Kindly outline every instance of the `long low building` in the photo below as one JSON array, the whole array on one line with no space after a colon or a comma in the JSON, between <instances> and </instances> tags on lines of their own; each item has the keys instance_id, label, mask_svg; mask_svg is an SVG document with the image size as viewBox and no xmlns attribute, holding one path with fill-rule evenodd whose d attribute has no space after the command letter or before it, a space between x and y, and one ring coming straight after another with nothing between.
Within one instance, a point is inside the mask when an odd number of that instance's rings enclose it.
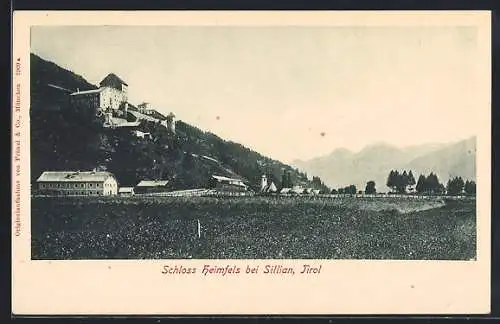
<instances>
[{"instance_id":1,"label":"long low building","mask_svg":"<svg viewBox=\"0 0 500 324\"><path fill-rule=\"evenodd\" d=\"M240 179L230 178L222 176L216 175L212 175L209 185L210 188L215 189L222 191L246 191L248 190L248 186Z\"/></svg>"},{"instance_id":2,"label":"long low building","mask_svg":"<svg viewBox=\"0 0 500 324\"><path fill-rule=\"evenodd\" d=\"M87 171L83 172L77 171L44 171L37 180L38 189L41 194L68 196L98 196L117 195L118 191L118 184L116 179L112 173L103 171Z\"/></svg>"},{"instance_id":3,"label":"long low building","mask_svg":"<svg viewBox=\"0 0 500 324\"><path fill-rule=\"evenodd\" d=\"M164 192L169 191L168 185L169 181L167 180L142 180L136 186L135 185L134 192L139 194L152 193Z\"/></svg>"}]
</instances>

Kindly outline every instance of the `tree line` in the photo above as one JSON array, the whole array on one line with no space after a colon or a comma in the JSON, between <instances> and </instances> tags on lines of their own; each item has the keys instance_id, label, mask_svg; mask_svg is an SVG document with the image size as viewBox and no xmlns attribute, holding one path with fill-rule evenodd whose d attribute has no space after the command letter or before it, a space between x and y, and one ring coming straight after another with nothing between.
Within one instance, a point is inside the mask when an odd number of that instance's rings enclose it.
<instances>
[{"instance_id":1,"label":"tree line","mask_svg":"<svg viewBox=\"0 0 500 324\"><path fill-rule=\"evenodd\" d=\"M446 186L440 182L436 174L432 172L427 175L421 174L416 182L412 170L408 171L404 170L401 172L397 170L391 170L389 174L385 185L391 190L391 193L404 194L410 193L437 195L447 194L450 195L460 195L464 194L469 195L476 195L476 185L475 181L469 180L465 180L460 176L449 179ZM358 193L373 194L377 193L376 185L375 181L371 180L366 183L365 191L357 191L356 185L351 185L331 190L331 194L354 194Z\"/></svg>"}]
</instances>

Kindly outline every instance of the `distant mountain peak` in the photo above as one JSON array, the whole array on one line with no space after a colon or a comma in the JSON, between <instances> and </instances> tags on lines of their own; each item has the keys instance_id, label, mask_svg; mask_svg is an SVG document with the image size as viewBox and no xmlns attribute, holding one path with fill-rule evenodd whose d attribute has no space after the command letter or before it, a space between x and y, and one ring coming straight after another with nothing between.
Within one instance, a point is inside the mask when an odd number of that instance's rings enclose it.
<instances>
[{"instance_id":1,"label":"distant mountain peak","mask_svg":"<svg viewBox=\"0 0 500 324\"><path fill-rule=\"evenodd\" d=\"M353 152L345 148L338 148L336 149L330 153L330 156L334 156L349 155L353 154Z\"/></svg>"},{"instance_id":2,"label":"distant mountain peak","mask_svg":"<svg viewBox=\"0 0 500 324\"><path fill-rule=\"evenodd\" d=\"M380 141L379 142L375 142L371 144L365 146L359 153L369 152L373 151L382 150L384 151L391 150L397 151L395 150L401 150L397 147L393 145L386 142Z\"/></svg>"}]
</instances>

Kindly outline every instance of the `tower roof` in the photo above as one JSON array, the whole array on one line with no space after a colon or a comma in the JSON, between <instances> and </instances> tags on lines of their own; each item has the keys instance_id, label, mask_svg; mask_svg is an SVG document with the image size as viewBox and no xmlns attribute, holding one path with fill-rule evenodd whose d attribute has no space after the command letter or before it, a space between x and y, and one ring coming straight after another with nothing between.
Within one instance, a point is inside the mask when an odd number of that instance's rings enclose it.
<instances>
[{"instance_id":1,"label":"tower roof","mask_svg":"<svg viewBox=\"0 0 500 324\"><path fill-rule=\"evenodd\" d=\"M114 73L110 73L100 82L100 86L115 86L119 84L124 84L122 85L128 86L128 84L115 74Z\"/></svg>"}]
</instances>

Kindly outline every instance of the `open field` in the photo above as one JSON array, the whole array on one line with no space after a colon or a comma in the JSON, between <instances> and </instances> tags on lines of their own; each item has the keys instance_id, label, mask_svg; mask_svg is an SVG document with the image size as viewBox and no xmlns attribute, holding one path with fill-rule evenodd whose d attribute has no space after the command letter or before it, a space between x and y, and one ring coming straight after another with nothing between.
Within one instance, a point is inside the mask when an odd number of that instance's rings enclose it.
<instances>
[{"instance_id":1,"label":"open field","mask_svg":"<svg viewBox=\"0 0 500 324\"><path fill-rule=\"evenodd\" d=\"M339 259L469 260L476 258L476 217L474 200L412 200L395 198L380 200L355 198L327 199L305 199L257 197L215 198L211 197L137 197L125 198L93 197L67 198L33 197L32 202L32 259L187 259L268 259L272 258ZM201 239L197 235L197 219L201 224Z\"/></svg>"}]
</instances>

